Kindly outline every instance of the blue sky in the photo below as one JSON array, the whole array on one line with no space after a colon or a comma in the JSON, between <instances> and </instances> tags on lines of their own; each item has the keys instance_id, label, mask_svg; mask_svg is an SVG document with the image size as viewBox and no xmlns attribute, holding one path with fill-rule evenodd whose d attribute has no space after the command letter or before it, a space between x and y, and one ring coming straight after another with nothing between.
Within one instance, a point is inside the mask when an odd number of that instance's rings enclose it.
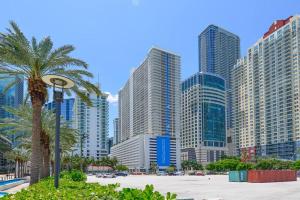
<instances>
[{"instance_id":1,"label":"blue sky","mask_svg":"<svg viewBox=\"0 0 300 200\"><path fill-rule=\"evenodd\" d=\"M50 35L54 41L54 45L73 44L76 48L74 55L89 63L89 70L93 72L95 76L94 82L97 82L98 73L102 90L111 93L110 100L110 135L112 135L112 121L117 114L116 94L129 77L129 73L132 68L137 67L144 58L148 50L154 45L178 53L182 60L182 79L183 79L198 71L198 58L197 35L210 24L214 24L224 28L238 35L241 40L241 55L245 55L246 50L267 31L272 22L277 19L286 18L291 15L300 14L300 0L180 0L70 0L28 0L24 1L18 0L7 0L1 2L0 32L5 31L9 20L15 20L28 37L34 36L41 38Z\"/></svg>"}]
</instances>

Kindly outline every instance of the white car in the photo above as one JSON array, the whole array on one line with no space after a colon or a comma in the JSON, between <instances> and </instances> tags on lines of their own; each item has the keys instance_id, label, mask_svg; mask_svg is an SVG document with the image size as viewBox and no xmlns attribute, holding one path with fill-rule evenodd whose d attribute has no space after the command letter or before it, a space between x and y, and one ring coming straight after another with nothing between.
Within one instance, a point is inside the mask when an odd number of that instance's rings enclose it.
<instances>
[{"instance_id":1,"label":"white car","mask_svg":"<svg viewBox=\"0 0 300 200\"><path fill-rule=\"evenodd\" d=\"M103 178L115 178L116 177L115 174L111 173L107 173L109 174L105 174L104 173Z\"/></svg>"},{"instance_id":2,"label":"white car","mask_svg":"<svg viewBox=\"0 0 300 200\"><path fill-rule=\"evenodd\" d=\"M176 176L183 176L184 174L184 172L182 171L178 171L173 174Z\"/></svg>"}]
</instances>

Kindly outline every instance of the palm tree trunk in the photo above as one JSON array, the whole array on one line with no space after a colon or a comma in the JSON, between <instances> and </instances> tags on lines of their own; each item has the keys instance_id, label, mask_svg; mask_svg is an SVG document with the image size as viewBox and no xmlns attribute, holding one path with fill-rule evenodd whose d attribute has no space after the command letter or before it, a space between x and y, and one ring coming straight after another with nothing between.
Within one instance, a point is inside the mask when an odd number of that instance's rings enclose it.
<instances>
[{"instance_id":1,"label":"palm tree trunk","mask_svg":"<svg viewBox=\"0 0 300 200\"><path fill-rule=\"evenodd\" d=\"M14 173L16 179L17 177L17 160L15 160L15 168Z\"/></svg>"},{"instance_id":2,"label":"palm tree trunk","mask_svg":"<svg viewBox=\"0 0 300 200\"><path fill-rule=\"evenodd\" d=\"M50 151L48 147L46 147L48 146L44 147L43 154L43 162L42 177L43 178L50 176Z\"/></svg>"},{"instance_id":3,"label":"palm tree trunk","mask_svg":"<svg viewBox=\"0 0 300 200\"><path fill-rule=\"evenodd\" d=\"M35 100L34 101L32 100L33 117L32 136L32 141L31 148L32 152L31 159L31 170L30 185L31 185L38 182L40 177L40 172L42 160L41 157L41 144L40 146L41 140L41 133L42 129L41 124L41 117L42 101L38 98L31 98Z\"/></svg>"},{"instance_id":4,"label":"palm tree trunk","mask_svg":"<svg viewBox=\"0 0 300 200\"><path fill-rule=\"evenodd\" d=\"M54 166L55 168L54 163L54 161L51 160L51 175L54 176L55 172Z\"/></svg>"}]
</instances>

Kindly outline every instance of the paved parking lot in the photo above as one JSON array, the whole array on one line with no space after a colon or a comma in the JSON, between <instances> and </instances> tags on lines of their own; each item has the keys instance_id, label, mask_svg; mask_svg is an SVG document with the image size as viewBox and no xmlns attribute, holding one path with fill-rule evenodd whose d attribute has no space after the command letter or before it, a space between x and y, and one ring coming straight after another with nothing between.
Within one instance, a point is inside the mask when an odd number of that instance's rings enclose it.
<instances>
[{"instance_id":1,"label":"paved parking lot","mask_svg":"<svg viewBox=\"0 0 300 200\"><path fill-rule=\"evenodd\" d=\"M143 188L148 184L153 184L156 190L163 193L172 192L177 194L178 198L185 199L192 198L196 200L300 200L300 179L296 182L261 183L234 183L228 182L228 177L224 175L210 175L202 177L200 176L162 176L143 175L139 176L134 176L111 178L97 178L94 176L88 176L88 182L98 182L102 184L120 183L121 187Z\"/></svg>"}]
</instances>

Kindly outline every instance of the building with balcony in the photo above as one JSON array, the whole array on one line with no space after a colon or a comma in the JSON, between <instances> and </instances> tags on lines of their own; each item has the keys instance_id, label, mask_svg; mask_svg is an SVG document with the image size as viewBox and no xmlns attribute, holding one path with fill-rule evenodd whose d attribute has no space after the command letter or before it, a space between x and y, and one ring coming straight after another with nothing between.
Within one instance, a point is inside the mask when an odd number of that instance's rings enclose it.
<instances>
[{"instance_id":1,"label":"building with balcony","mask_svg":"<svg viewBox=\"0 0 300 200\"><path fill-rule=\"evenodd\" d=\"M275 157L283 159L300 159L300 94L299 90L300 86L300 16L296 15L282 20L277 20L272 24L267 32L252 46L248 49L247 54L244 58L239 59L232 72L233 82L233 134L237 152L246 158L251 160L255 156L264 156Z\"/></svg>"},{"instance_id":2,"label":"building with balcony","mask_svg":"<svg viewBox=\"0 0 300 200\"><path fill-rule=\"evenodd\" d=\"M108 149L109 151L108 142L108 133L109 111L109 105L107 99L107 95L105 94L99 96L94 93L89 93L89 97L92 103L92 106L88 106L85 102L82 101L80 97L76 96L74 104L73 127L79 131L80 135L79 141L76 145L74 149L74 154L98 160L108 155Z\"/></svg>"},{"instance_id":3,"label":"building with balcony","mask_svg":"<svg viewBox=\"0 0 300 200\"><path fill-rule=\"evenodd\" d=\"M180 56L171 52L155 47L150 49L146 58L131 74L129 79L124 86L119 92L119 112L120 134L119 143L111 148L111 155L117 157L119 161L126 165L132 170L148 171L150 167L150 163L155 163L160 169L164 169L172 164L179 169L180 167L180 98Z\"/></svg>"}]
</instances>

